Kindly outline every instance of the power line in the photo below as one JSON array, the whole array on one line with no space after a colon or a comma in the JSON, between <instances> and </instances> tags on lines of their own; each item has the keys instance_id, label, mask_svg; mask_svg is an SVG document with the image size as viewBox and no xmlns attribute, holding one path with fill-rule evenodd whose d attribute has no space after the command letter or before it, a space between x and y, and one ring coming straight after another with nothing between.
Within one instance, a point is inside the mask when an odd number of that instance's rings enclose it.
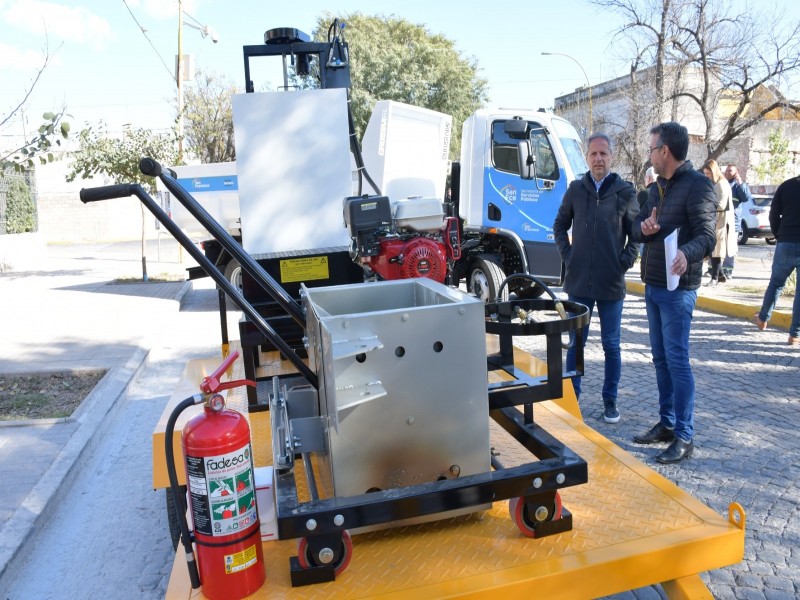
<instances>
[{"instance_id":1,"label":"power line","mask_svg":"<svg viewBox=\"0 0 800 600\"><path fill-rule=\"evenodd\" d=\"M123 3L139 29L144 37L145 37L159 58L166 71L169 73L170 79L174 79L173 74L156 48L153 43L148 36L144 27L140 24L128 5L126 0L122 0Z\"/></svg>"}]
</instances>

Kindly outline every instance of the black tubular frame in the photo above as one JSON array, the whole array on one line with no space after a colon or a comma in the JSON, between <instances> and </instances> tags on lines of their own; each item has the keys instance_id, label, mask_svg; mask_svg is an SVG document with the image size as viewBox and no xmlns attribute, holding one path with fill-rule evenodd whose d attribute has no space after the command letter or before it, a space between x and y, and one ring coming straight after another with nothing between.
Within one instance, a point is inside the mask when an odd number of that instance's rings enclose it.
<instances>
[{"instance_id":1,"label":"black tubular frame","mask_svg":"<svg viewBox=\"0 0 800 600\"><path fill-rule=\"evenodd\" d=\"M270 343L274 345L316 389L319 385L317 376L296 353L261 316L255 309L227 279L224 275L197 247L191 240L172 220L153 198L139 184L122 184L81 190L80 197L84 203L115 198L136 196L214 281L245 314ZM142 162L148 169L142 169L145 174L159 175L164 183L175 196L221 244L224 238L226 247L247 271L282 306L296 319L302 315L302 309L241 247L172 177L163 173L152 173L152 165L145 165L145 158ZM300 324L305 325L304 316ZM160 171L158 163L150 161L157 166ZM289 306L294 307L290 313Z\"/></svg>"},{"instance_id":2,"label":"black tubular frame","mask_svg":"<svg viewBox=\"0 0 800 600\"><path fill-rule=\"evenodd\" d=\"M533 404L563 396L563 378L583 374L582 328L590 321L587 307L573 302L537 299L512 301L486 305L486 333L499 336L500 353L487 357L487 371L504 371L510 380L488 385L489 416L538 460L513 467L504 467L497 456L489 456L493 471L347 497L339 496L300 502L295 477L295 454L290 465L275 467L275 505L279 539L305 538L309 549L315 551L343 538L345 531L472 508L476 510L492 502L519 497L524 499L529 516L539 506L551 507L558 489L588 482L587 462L534 422ZM88 202L135 195L153 214L254 324L257 329L288 359L315 389L319 388L318 377L162 209L139 184L123 184L80 190L81 201ZM264 289L304 328L306 319L302 309L256 261L168 174L154 161L144 158L141 169L145 174L159 176L166 187ZM547 339L547 376L534 377L514 367L513 336L545 335ZM293 585L312 583L331 577L329 565L302 569L295 562L291 573ZM571 316L532 323L513 323L518 307L528 311L555 311L558 303ZM562 517L531 525L537 537L568 531L572 526L572 515L565 509ZM563 372L561 334L575 331L576 371ZM271 409L272 431L279 416ZM273 389L280 389L275 379Z\"/></svg>"}]
</instances>

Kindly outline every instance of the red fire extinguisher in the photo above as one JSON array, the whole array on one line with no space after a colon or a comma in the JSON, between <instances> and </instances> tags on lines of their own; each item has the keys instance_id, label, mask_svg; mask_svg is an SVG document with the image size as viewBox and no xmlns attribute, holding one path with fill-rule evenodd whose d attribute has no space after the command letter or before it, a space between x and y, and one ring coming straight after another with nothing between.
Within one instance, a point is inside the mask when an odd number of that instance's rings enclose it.
<instances>
[{"instance_id":1,"label":"red fire extinguisher","mask_svg":"<svg viewBox=\"0 0 800 600\"><path fill-rule=\"evenodd\" d=\"M179 414L187 407L205 401L204 411L194 417L184 426L182 440L186 469L186 481L194 531L189 533L182 494L173 487L176 510L182 513L179 517L193 588L201 585L203 594L211 600L244 598L259 589L265 580L265 575L258 514L249 426L245 417L236 411L225 408L224 398L216 392L254 382L241 380L220 383L219 378L239 356L235 352L211 375L203 379L201 386L203 392L181 402L173 412L167 425L167 462L171 483L174 476L177 485L171 448L172 433ZM192 542L196 545L197 564L195 566Z\"/></svg>"}]
</instances>

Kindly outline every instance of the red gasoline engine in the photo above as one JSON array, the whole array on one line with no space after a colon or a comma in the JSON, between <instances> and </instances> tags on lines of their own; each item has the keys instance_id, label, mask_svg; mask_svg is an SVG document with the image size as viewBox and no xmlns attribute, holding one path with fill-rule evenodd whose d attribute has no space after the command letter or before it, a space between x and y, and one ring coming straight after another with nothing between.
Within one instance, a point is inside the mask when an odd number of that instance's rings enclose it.
<instances>
[{"instance_id":1,"label":"red gasoline engine","mask_svg":"<svg viewBox=\"0 0 800 600\"><path fill-rule=\"evenodd\" d=\"M370 274L386 280L427 277L443 284L454 261L460 258L460 243L457 220L453 217L445 218L441 201L433 198L410 198L392 202L385 196L359 196L345 199L344 216L351 235L351 257Z\"/></svg>"},{"instance_id":2,"label":"red gasoline engine","mask_svg":"<svg viewBox=\"0 0 800 600\"><path fill-rule=\"evenodd\" d=\"M220 382L219 378L233 363L239 355L236 351L227 358L213 374L203 379L200 387L203 393L187 398L176 407L167 423L166 440L167 462L173 496L181 525L181 532L193 587L202 586L203 595L212 600L243 599L258 590L266 579L260 533L249 426L245 417L235 410L225 408L224 398L217 392L243 385L256 385L248 380ZM183 428L182 443L186 469L186 478L193 531L189 532L183 496L178 489L171 443L174 426L179 414L187 407L205 401L204 411L193 417ZM192 541L196 544L197 565L195 567Z\"/></svg>"}]
</instances>

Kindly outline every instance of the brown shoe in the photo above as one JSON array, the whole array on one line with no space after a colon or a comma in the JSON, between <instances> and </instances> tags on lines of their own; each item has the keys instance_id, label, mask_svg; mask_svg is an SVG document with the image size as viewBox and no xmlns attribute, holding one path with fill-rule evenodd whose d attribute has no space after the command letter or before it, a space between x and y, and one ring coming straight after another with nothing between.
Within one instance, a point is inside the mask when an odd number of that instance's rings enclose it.
<instances>
[{"instance_id":1,"label":"brown shoe","mask_svg":"<svg viewBox=\"0 0 800 600\"><path fill-rule=\"evenodd\" d=\"M767 322L764 321L760 319L759 313L755 313L751 320L758 328L760 330L765 330L767 326Z\"/></svg>"},{"instance_id":2,"label":"brown shoe","mask_svg":"<svg viewBox=\"0 0 800 600\"><path fill-rule=\"evenodd\" d=\"M788 338L788 344L791 345L800 345L800 336L791 336L791 334Z\"/></svg>"}]
</instances>

